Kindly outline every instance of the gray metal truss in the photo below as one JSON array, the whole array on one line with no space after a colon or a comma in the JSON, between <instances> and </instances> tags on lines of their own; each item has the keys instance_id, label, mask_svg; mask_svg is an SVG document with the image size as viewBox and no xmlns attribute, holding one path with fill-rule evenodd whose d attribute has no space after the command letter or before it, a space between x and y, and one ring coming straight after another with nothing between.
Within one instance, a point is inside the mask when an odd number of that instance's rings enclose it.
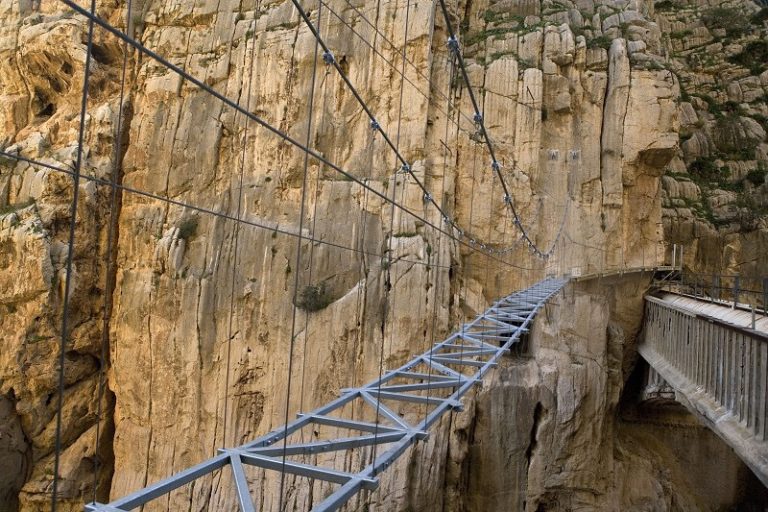
<instances>
[{"instance_id":1,"label":"gray metal truss","mask_svg":"<svg viewBox=\"0 0 768 512\"><path fill-rule=\"evenodd\" d=\"M342 390L340 397L309 413L299 414L297 419L241 446L219 450L219 455L109 504L89 503L84 510L91 512L116 512L132 510L229 465L241 512L255 512L244 469L244 465L316 479L341 485L335 491L314 507L313 511L333 511L344 505L350 498L363 489L374 490L378 484L377 475L386 469L414 442L428 438L427 430L449 410L462 410L461 397L489 371L497 362L528 330L538 310L565 285L565 279L546 279L525 290L514 293L496 302L486 311L441 342L402 366L363 386ZM386 444L385 449L358 473L340 471L319 465L299 463L286 457L311 455ZM304 428L319 425L360 432L360 435L307 442L289 443L287 438ZM428 410L419 422L409 422L383 401L417 403ZM376 422L359 419L346 419L334 414L356 401L364 403L375 411Z\"/></svg>"}]
</instances>

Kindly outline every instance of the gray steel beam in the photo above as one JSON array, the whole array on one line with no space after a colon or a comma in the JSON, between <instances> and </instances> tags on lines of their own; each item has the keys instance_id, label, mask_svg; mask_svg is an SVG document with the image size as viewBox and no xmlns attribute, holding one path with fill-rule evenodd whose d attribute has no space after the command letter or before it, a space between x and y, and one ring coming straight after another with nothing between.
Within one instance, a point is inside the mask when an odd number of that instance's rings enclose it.
<instances>
[{"instance_id":1,"label":"gray steel beam","mask_svg":"<svg viewBox=\"0 0 768 512\"><path fill-rule=\"evenodd\" d=\"M378 480L374 478L362 478L354 474L302 463L254 454L242 451L230 450L222 450L229 453L239 453L243 463L270 470L273 470L310 478L322 480L339 484L344 484L354 479L359 479L363 488L370 489L375 489L378 485Z\"/></svg>"},{"instance_id":2,"label":"gray steel beam","mask_svg":"<svg viewBox=\"0 0 768 512\"><path fill-rule=\"evenodd\" d=\"M377 434L345 438L324 440L308 443L292 444L276 446L253 448L246 450L250 454L254 454L272 457L277 456L284 456L305 455L344 450L377 444L384 444L394 442L399 440L408 433L404 431L397 432L382 432Z\"/></svg>"},{"instance_id":3,"label":"gray steel beam","mask_svg":"<svg viewBox=\"0 0 768 512\"><path fill-rule=\"evenodd\" d=\"M229 456L225 454L221 454L203 462L127 496L116 500L110 503L109 506L120 509L127 510L131 510L145 504L154 499L170 492L190 482L219 469L229 464Z\"/></svg>"},{"instance_id":4,"label":"gray steel beam","mask_svg":"<svg viewBox=\"0 0 768 512\"><path fill-rule=\"evenodd\" d=\"M309 417L312 423L323 425L362 431L373 432L404 432L407 430L386 426L379 424L354 420L348 420L324 415L312 414L306 414L300 413L299 416L305 416Z\"/></svg>"},{"instance_id":5,"label":"gray steel beam","mask_svg":"<svg viewBox=\"0 0 768 512\"><path fill-rule=\"evenodd\" d=\"M230 465L232 469L238 501L241 512L255 512L255 508L250 493L239 453L230 453Z\"/></svg>"}]
</instances>

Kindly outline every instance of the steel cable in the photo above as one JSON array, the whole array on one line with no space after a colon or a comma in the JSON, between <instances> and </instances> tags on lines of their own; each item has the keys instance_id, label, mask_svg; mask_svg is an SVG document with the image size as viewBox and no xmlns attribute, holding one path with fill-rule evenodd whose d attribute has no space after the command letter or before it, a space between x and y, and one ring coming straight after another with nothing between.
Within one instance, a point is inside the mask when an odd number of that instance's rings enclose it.
<instances>
[{"instance_id":1,"label":"steel cable","mask_svg":"<svg viewBox=\"0 0 768 512\"><path fill-rule=\"evenodd\" d=\"M97 501L98 474L101 464L101 459L98 452L101 438L102 404L105 392L105 381L104 376L107 360L109 341L109 326L113 303L114 282L111 276L115 273L115 235L118 221L117 214L118 188L113 185L117 184L121 168L123 132L122 128L125 99L125 90L128 56L128 45L124 42L119 96L112 170L110 180L112 185L110 191L110 210L107 240L107 252L105 256L107 260L107 268L105 282L104 307L100 345L100 359L97 401L97 418L94 453L93 501ZM129 26L132 8L132 0L127 0L126 13L126 32Z\"/></svg>"},{"instance_id":2,"label":"steel cable","mask_svg":"<svg viewBox=\"0 0 768 512\"><path fill-rule=\"evenodd\" d=\"M69 233L65 266L66 270L62 310L60 350L59 354L58 393L56 413L54 468L51 502L51 511L56 512L58 501L58 492L60 460L62 447L62 429L65 386L65 365L69 324L69 301L72 288L72 271L75 247L75 241L79 195L80 176L84 153L83 149L85 134L85 122L89 92L90 67L93 47L94 22L89 21L83 83L79 119L77 151L72 183L73 193L70 209ZM96 0L91 0L90 8L91 14L96 12Z\"/></svg>"},{"instance_id":3,"label":"steel cable","mask_svg":"<svg viewBox=\"0 0 768 512\"><path fill-rule=\"evenodd\" d=\"M119 30L103 20L85 10L71 0L60 0L76 12L90 19L97 25L121 39L126 41L140 52L161 64L175 73L185 80L215 97L226 105L246 115L269 132L298 149L307 153L312 157L339 173L349 180L365 188L378 197L388 203L393 202L386 195L367 185L359 178L329 160L317 151L307 147L294 138L269 123L260 117L246 110L236 102L228 98L203 82ZM467 242L438 226L395 201L394 207L430 227L434 227L444 234L456 240L456 242L479 252L485 252L474 247ZM442 219L449 227L458 231L459 237L463 236L463 230L444 213ZM412 176L419 187L426 191L421 182L412 172ZM504 261L507 266L525 269L509 262ZM311 29L315 34L315 27L309 23ZM430 196L430 201L433 205L437 206ZM321 47L324 42L320 40ZM307 14L301 9L301 13ZM443 210L438 207L439 212Z\"/></svg>"},{"instance_id":4,"label":"steel cable","mask_svg":"<svg viewBox=\"0 0 768 512\"><path fill-rule=\"evenodd\" d=\"M293 360L295 345L296 329L301 268L302 240L297 238L296 271L295 269L291 322L291 330L288 363L288 376L284 420L285 428L283 438L283 449L280 476L280 493L278 510L283 511L284 495L285 471L287 455L288 429L291 391L292 387ZM307 148L311 139L315 92L318 49L316 43L313 60L313 69L308 97L308 103L306 144ZM309 155L306 151L304 155L300 210L299 215L299 233L303 231L306 202L306 196L308 176ZM320 13L318 9L318 22Z\"/></svg>"}]
</instances>

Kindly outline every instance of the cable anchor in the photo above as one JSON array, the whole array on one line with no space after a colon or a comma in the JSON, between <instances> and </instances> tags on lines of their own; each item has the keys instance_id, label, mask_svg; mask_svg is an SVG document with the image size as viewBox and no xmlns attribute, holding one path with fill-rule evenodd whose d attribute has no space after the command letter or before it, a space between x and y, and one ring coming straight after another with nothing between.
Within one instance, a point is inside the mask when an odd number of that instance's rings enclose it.
<instances>
[{"instance_id":1,"label":"cable anchor","mask_svg":"<svg viewBox=\"0 0 768 512\"><path fill-rule=\"evenodd\" d=\"M494 172L499 173L501 169L501 165L498 161L494 160L491 165L492 169Z\"/></svg>"},{"instance_id":2,"label":"cable anchor","mask_svg":"<svg viewBox=\"0 0 768 512\"><path fill-rule=\"evenodd\" d=\"M423 199L425 203L428 203L432 201L433 199L432 195L428 192L425 192L423 196Z\"/></svg>"},{"instance_id":3,"label":"cable anchor","mask_svg":"<svg viewBox=\"0 0 768 512\"><path fill-rule=\"evenodd\" d=\"M325 64L330 65L335 63L335 58L333 54L333 53L328 50L327 50L323 53L322 57Z\"/></svg>"},{"instance_id":4,"label":"cable anchor","mask_svg":"<svg viewBox=\"0 0 768 512\"><path fill-rule=\"evenodd\" d=\"M370 126L372 130L376 131L380 131L381 128L378 122L374 119L373 118L370 122Z\"/></svg>"},{"instance_id":5,"label":"cable anchor","mask_svg":"<svg viewBox=\"0 0 768 512\"><path fill-rule=\"evenodd\" d=\"M456 54L458 54L460 49L459 44L455 36L450 36L447 41L447 45L450 51Z\"/></svg>"}]
</instances>

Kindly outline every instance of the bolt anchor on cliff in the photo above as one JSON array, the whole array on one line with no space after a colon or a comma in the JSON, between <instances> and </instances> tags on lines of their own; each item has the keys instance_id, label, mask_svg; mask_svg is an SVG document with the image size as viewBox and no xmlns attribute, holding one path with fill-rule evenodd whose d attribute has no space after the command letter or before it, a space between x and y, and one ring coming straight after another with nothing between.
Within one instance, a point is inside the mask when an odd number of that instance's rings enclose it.
<instances>
[{"instance_id":1,"label":"bolt anchor on cliff","mask_svg":"<svg viewBox=\"0 0 768 512\"><path fill-rule=\"evenodd\" d=\"M447 45L449 49L452 53L457 54L460 52L460 48L459 43L455 37L456 36L450 36L447 41Z\"/></svg>"}]
</instances>

